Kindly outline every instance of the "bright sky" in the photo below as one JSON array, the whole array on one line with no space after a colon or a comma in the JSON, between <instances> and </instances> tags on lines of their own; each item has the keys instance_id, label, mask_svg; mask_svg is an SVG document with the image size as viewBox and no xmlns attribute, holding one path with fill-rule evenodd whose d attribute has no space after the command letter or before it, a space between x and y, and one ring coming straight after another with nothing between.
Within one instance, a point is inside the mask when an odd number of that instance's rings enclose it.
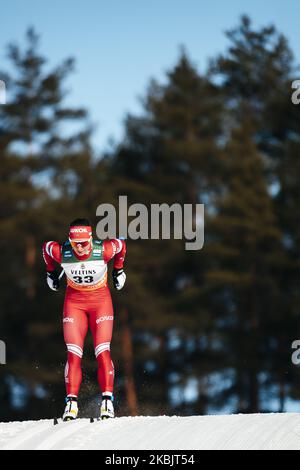
<instances>
[{"instance_id":1,"label":"bright sky","mask_svg":"<svg viewBox=\"0 0 300 470\"><path fill-rule=\"evenodd\" d=\"M225 49L227 42L223 32L237 25L240 15L244 13L250 15L256 27L274 23L279 30L286 35L298 61L300 62L299 24L300 12L300 3L295 0L204 0L113 0L42 0L2 0L0 12L0 68L7 66L5 59L5 46L8 42L15 41L22 45L25 30L32 24L41 36L41 51L53 65L70 56L74 56L77 62L76 71L67 82L70 92L68 103L74 105L82 105L90 111L91 119L97 126L93 140L98 150L106 149L110 136L117 141L122 137L123 120L127 112L140 112L139 97L144 96L147 85L152 77L160 80L164 80L165 72L175 64L179 54L179 46L184 44L191 59L200 71L205 69L208 58Z\"/></svg>"}]
</instances>

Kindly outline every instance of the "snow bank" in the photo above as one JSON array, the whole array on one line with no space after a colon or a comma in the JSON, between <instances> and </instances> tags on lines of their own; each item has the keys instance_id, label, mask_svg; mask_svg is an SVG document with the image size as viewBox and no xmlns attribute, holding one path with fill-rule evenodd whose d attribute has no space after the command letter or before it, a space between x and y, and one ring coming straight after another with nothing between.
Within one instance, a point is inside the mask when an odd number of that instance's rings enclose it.
<instances>
[{"instance_id":1,"label":"snow bank","mask_svg":"<svg viewBox=\"0 0 300 470\"><path fill-rule=\"evenodd\" d=\"M214 416L169 417L165 416L153 417L123 417L105 421L90 423L88 419L79 419L73 422L60 423L54 427L53 421L48 420L0 423L0 449L40 449L44 450L57 449L73 450L78 449L133 450L182 450L223 449L300 449L300 415L292 413L280 414L261 414Z\"/></svg>"}]
</instances>

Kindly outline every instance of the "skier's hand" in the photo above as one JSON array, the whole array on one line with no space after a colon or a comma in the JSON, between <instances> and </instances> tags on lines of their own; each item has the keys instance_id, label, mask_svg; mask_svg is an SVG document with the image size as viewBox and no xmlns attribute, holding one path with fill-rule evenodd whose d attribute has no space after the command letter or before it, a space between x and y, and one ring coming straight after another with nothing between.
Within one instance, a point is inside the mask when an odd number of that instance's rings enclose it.
<instances>
[{"instance_id":1,"label":"skier's hand","mask_svg":"<svg viewBox=\"0 0 300 470\"><path fill-rule=\"evenodd\" d=\"M58 291L59 287L59 277L57 271L53 271L51 272L47 271L47 283L51 290Z\"/></svg>"},{"instance_id":2,"label":"skier's hand","mask_svg":"<svg viewBox=\"0 0 300 470\"><path fill-rule=\"evenodd\" d=\"M113 269L112 274L114 287L119 290L122 289L125 283L126 279L126 275L123 269Z\"/></svg>"}]
</instances>

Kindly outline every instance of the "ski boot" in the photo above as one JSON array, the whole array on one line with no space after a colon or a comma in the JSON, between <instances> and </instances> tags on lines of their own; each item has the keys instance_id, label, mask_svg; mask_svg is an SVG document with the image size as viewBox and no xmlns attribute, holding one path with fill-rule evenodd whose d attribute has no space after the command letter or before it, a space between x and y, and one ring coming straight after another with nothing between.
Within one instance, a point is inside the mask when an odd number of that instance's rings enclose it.
<instances>
[{"instance_id":1,"label":"ski boot","mask_svg":"<svg viewBox=\"0 0 300 470\"><path fill-rule=\"evenodd\" d=\"M77 418L78 412L77 398L71 396L66 398L66 405L64 413L62 418L64 422L65 421L73 420Z\"/></svg>"},{"instance_id":2,"label":"ski boot","mask_svg":"<svg viewBox=\"0 0 300 470\"><path fill-rule=\"evenodd\" d=\"M113 396L109 395L103 395L102 397L102 401L100 411L100 417L102 420L112 418L114 418L114 411L113 400Z\"/></svg>"}]
</instances>

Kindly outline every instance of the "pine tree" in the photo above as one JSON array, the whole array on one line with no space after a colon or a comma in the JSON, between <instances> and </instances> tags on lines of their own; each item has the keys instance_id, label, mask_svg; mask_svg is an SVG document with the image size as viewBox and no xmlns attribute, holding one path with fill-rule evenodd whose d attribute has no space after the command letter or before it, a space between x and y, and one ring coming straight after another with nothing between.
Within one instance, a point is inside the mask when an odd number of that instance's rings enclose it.
<instances>
[{"instance_id":1,"label":"pine tree","mask_svg":"<svg viewBox=\"0 0 300 470\"><path fill-rule=\"evenodd\" d=\"M279 312L276 303L279 287L278 270L284 260L281 244L281 234L277 224L273 202L269 194L264 175L263 161L253 141L253 127L250 121L245 118L240 127L234 130L225 149L226 165L226 192L219 203L217 214L212 222L215 240L209 247L209 253L213 260L206 274L206 283L215 289L214 299L219 299L215 306L215 312L226 333L224 349L226 356L227 367L233 368L235 372L235 379L232 385L232 391L238 398L237 412L256 412L262 409L260 401L260 375L269 373L272 362L268 348L274 338L272 324Z\"/></svg>"},{"instance_id":2,"label":"pine tree","mask_svg":"<svg viewBox=\"0 0 300 470\"><path fill-rule=\"evenodd\" d=\"M0 121L1 239L2 260L5 266L0 275L2 300L1 321L1 338L6 341L8 350L8 363L4 371L3 383L12 395L14 382L18 380L28 399L27 407L19 410L9 410L7 401L0 406L0 413L8 417L10 412L21 419L27 411L33 417L41 417L40 401L34 392L38 386L51 395L57 386L63 386L62 369L60 377L58 368L64 355L63 343L61 339L61 327L57 310L60 304L57 297L50 296L45 283L45 271L41 254L41 247L45 239L57 239L66 229L66 221L61 219L63 212L68 221L73 195L71 191L63 193L64 185L53 185L66 165L67 160L88 151L88 141L89 131L84 110L68 108L63 105L65 93L63 85L66 78L73 68L73 60L69 59L51 71L47 70L45 58L38 51L39 41L34 29L29 29L26 36L25 49L13 44L8 47L8 58L12 66L9 74L0 73L5 78L8 94L7 104L0 106ZM69 135L63 135L62 124L69 120L78 122L79 131ZM66 181L66 173L72 171L68 167L64 174ZM72 186L73 181L68 180L68 187ZM47 410L43 410L43 415L47 415ZM45 342L49 345L45 350Z\"/></svg>"},{"instance_id":3,"label":"pine tree","mask_svg":"<svg viewBox=\"0 0 300 470\"><path fill-rule=\"evenodd\" d=\"M280 381L279 388L281 392L281 410L288 393L288 387L292 385L296 394L299 387L299 376L289 357L295 333L299 328L298 313L299 296L297 287L299 259L298 241L299 227L297 209L299 204L298 189L298 166L297 162L299 133L299 107L291 103L291 84L298 76L293 54L285 37L272 25L255 30L249 18L244 16L238 26L227 33L230 44L228 50L214 61L213 70L221 80L226 108L224 126L229 129L237 125L245 115L252 118L253 138L263 158L263 170L274 205L278 226L282 234L281 240L284 257L281 268L277 273L280 290L276 303L278 314L274 315L270 331L272 325L275 337L269 344L269 351L274 358L272 383ZM275 354L271 343L278 345ZM284 329L280 326L284 322Z\"/></svg>"},{"instance_id":4,"label":"pine tree","mask_svg":"<svg viewBox=\"0 0 300 470\"><path fill-rule=\"evenodd\" d=\"M222 108L217 89L208 78L200 75L183 51L175 68L169 72L166 86L151 82L146 96L144 113L141 117L128 116L126 123L126 137L113 158L112 173L119 176L111 180L116 194L127 194L129 203L136 202L145 203L149 208L151 203L166 203L195 204L219 191L217 171L218 167L218 147L217 140L221 132L220 117ZM204 374L212 367L212 362L208 361L206 367L199 363L194 367L188 363L191 354L186 345L188 338L196 344L201 335L206 335L202 328L205 323L208 330L210 323L209 315L200 315L201 306L192 304L189 297L182 298L182 286L190 287L194 294L201 276L201 255L184 251L184 240L145 240L131 242L127 265L129 281L126 298L121 298L130 313L135 337L136 362L137 376L144 374L148 379L140 394L141 402L148 403L152 411L158 402L161 408L157 411L173 411L174 407L169 398L173 386L172 377L178 377L182 391L192 376ZM183 413L185 406L182 402L180 408ZM174 351L174 341L179 345ZM130 291L132 278L132 294Z\"/></svg>"}]
</instances>

